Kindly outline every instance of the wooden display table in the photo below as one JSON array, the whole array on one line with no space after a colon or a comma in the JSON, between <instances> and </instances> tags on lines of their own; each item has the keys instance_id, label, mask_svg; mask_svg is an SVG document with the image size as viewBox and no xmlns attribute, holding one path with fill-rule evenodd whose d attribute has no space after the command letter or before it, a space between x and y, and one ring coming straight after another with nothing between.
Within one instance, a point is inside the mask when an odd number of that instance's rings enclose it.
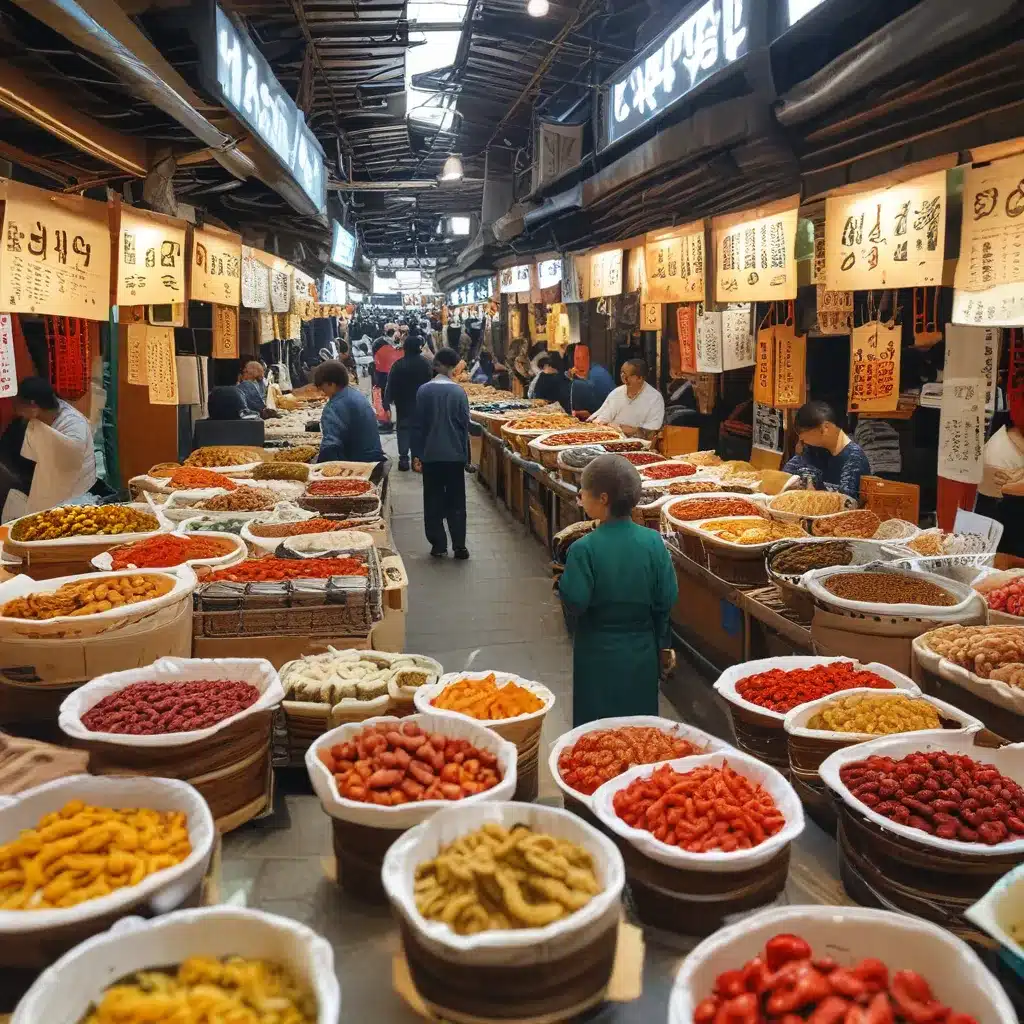
<instances>
[{"instance_id":1,"label":"wooden display table","mask_svg":"<svg viewBox=\"0 0 1024 1024\"><path fill-rule=\"evenodd\" d=\"M756 660L770 657L796 655L812 655L816 653L810 630L810 620L800 616L784 603L774 584L740 593L740 599L745 621L745 647L743 660Z\"/></svg>"}]
</instances>

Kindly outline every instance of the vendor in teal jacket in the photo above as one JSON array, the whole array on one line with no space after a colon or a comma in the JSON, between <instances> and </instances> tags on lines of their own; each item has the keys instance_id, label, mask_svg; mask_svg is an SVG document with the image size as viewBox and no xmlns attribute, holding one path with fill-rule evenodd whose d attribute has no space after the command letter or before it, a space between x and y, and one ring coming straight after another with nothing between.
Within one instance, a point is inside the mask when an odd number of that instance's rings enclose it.
<instances>
[{"instance_id":1,"label":"vendor in teal jacket","mask_svg":"<svg viewBox=\"0 0 1024 1024\"><path fill-rule=\"evenodd\" d=\"M621 456L608 454L591 461L583 472L580 502L587 515L600 523L593 531L570 546L558 593L575 622L573 658L573 727L601 718L634 715L658 715L659 674L670 669L675 660L671 644L670 613L678 594L674 568L659 532L634 523L629 517L641 494L641 480L634 466Z\"/></svg>"}]
</instances>

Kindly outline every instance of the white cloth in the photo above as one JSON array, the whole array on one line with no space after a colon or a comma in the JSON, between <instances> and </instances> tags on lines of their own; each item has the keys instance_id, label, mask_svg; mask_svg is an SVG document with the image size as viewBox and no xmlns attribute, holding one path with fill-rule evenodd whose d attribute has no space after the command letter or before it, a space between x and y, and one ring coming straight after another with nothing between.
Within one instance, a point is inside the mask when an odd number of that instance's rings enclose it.
<instances>
[{"instance_id":1,"label":"white cloth","mask_svg":"<svg viewBox=\"0 0 1024 1024\"><path fill-rule=\"evenodd\" d=\"M988 497L998 498L1002 497L1002 486L1006 481L1003 475L1024 476L1024 436L1016 429L1010 430L1004 426L986 442L983 453L983 477L978 489L980 493Z\"/></svg>"},{"instance_id":2,"label":"white cloth","mask_svg":"<svg viewBox=\"0 0 1024 1024\"><path fill-rule=\"evenodd\" d=\"M652 431L660 430L663 425L665 416L665 400L659 391L646 382L636 397L631 399L628 394L626 385L621 385L613 390L599 409L590 417L591 421Z\"/></svg>"}]
</instances>

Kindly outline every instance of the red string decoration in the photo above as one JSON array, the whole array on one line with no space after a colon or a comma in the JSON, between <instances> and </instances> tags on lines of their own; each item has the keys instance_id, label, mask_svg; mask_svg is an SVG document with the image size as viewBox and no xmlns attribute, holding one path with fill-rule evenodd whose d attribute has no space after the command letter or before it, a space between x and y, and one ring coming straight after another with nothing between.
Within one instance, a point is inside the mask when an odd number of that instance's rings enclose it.
<instances>
[{"instance_id":1,"label":"red string decoration","mask_svg":"<svg viewBox=\"0 0 1024 1024\"><path fill-rule=\"evenodd\" d=\"M89 388L91 372L90 359L89 326L87 320L76 318L45 316L45 335L48 347L50 379L58 396L66 401L72 402L82 397Z\"/></svg>"},{"instance_id":2,"label":"red string decoration","mask_svg":"<svg viewBox=\"0 0 1024 1024\"><path fill-rule=\"evenodd\" d=\"M1024 332L1019 328L1009 329L1010 341L1007 386L1007 394L1008 406L1012 423L1019 429L1024 429Z\"/></svg>"}]
</instances>

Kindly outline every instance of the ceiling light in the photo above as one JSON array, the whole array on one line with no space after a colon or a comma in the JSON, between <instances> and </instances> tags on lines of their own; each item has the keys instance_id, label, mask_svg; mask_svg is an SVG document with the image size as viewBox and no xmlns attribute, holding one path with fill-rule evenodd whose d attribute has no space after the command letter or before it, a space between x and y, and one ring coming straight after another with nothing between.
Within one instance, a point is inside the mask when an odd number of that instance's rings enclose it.
<instances>
[{"instance_id":1,"label":"ceiling light","mask_svg":"<svg viewBox=\"0 0 1024 1024\"><path fill-rule=\"evenodd\" d=\"M527 13L531 16L537 18L545 17L549 11L549 5L548 0L528 0L527 7Z\"/></svg>"},{"instance_id":2,"label":"ceiling light","mask_svg":"<svg viewBox=\"0 0 1024 1024\"><path fill-rule=\"evenodd\" d=\"M439 176L439 181L457 181L462 179L464 175L462 162L458 154L452 154L446 160Z\"/></svg>"}]
</instances>

